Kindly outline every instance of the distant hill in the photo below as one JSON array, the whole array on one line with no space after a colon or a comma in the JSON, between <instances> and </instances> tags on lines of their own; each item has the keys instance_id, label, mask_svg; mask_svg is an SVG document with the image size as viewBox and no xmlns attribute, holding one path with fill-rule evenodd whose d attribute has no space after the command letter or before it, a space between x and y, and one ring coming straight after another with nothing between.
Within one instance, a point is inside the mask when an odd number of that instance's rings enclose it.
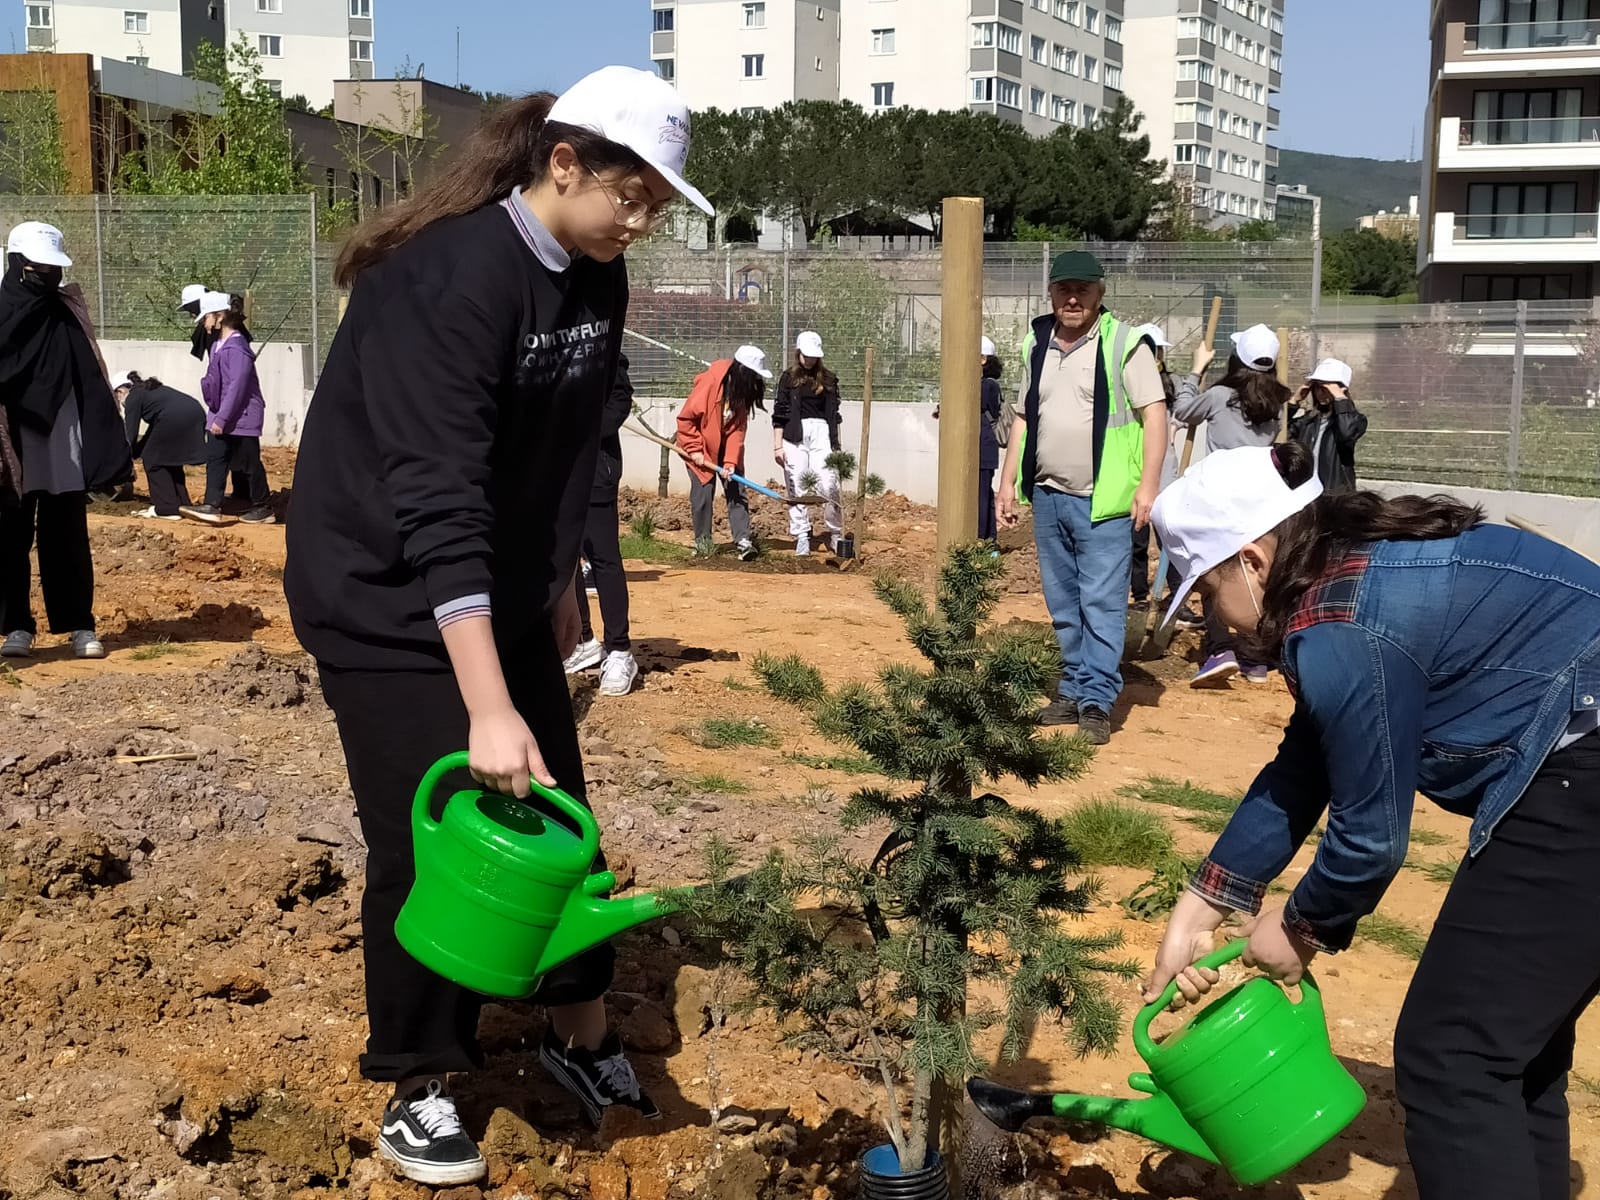
<instances>
[{"instance_id":1,"label":"distant hill","mask_svg":"<svg viewBox=\"0 0 1600 1200\"><path fill-rule=\"evenodd\" d=\"M1323 198L1322 224L1324 235L1353 227L1361 216L1407 206L1409 196L1418 194L1421 183L1421 163L1414 161L1390 161L1310 153L1285 149L1280 152L1278 182L1287 185L1305 184L1310 192Z\"/></svg>"}]
</instances>

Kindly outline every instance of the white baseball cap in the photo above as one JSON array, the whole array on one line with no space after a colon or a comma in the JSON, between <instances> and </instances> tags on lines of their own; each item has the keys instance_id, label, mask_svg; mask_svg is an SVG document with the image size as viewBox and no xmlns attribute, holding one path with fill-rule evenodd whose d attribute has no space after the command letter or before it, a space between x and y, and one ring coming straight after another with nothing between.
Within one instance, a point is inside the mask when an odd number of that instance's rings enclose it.
<instances>
[{"instance_id":1,"label":"white baseball cap","mask_svg":"<svg viewBox=\"0 0 1600 1200\"><path fill-rule=\"evenodd\" d=\"M822 340L819 334L813 331L804 331L799 334L796 343L796 349L800 354L810 358L819 359L824 358L824 352Z\"/></svg>"},{"instance_id":2,"label":"white baseball cap","mask_svg":"<svg viewBox=\"0 0 1600 1200\"><path fill-rule=\"evenodd\" d=\"M20 255L33 264L65 268L73 266L73 260L64 252L64 236L58 228L43 222L30 221L21 223L11 229L7 243L7 253Z\"/></svg>"},{"instance_id":3,"label":"white baseball cap","mask_svg":"<svg viewBox=\"0 0 1600 1200\"><path fill-rule=\"evenodd\" d=\"M773 374L767 367L767 362L765 354L761 349L750 345L745 345L738 348L734 356L735 361L758 374L763 378L769 380L773 378Z\"/></svg>"},{"instance_id":4,"label":"white baseball cap","mask_svg":"<svg viewBox=\"0 0 1600 1200\"><path fill-rule=\"evenodd\" d=\"M131 381L129 377L129 372L123 371L112 376L109 382L111 390L114 392L124 387L130 386Z\"/></svg>"},{"instance_id":5,"label":"white baseball cap","mask_svg":"<svg viewBox=\"0 0 1600 1200\"><path fill-rule=\"evenodd\" d=\"M206 291L200 298L197 320L203 318L212 313L229 311L232 306L232 298L229 294L215 291Z\"/></svg>"},{"instance_id":6,"label":"white baseball cap","mask_svg":"<svg viewBox=\"0 0 1600 1200\"><path fill-rule=\"evenodd\" d=\"M652 71L610 65L585 76L559 97L550 110L548 120L588 129L633 151L658 171L677 191L708 215L714 215L714 207L682 177L690 146L690 113L676 89Z\"/></svg>"},{"instance_id":7,"label":"white baseball cap","mask_svg":"<svg viewBox=\"0 0 1600 1200\"><path fill-rule=\"evenodd\" d=\"M194 283L182 287L179 310L202 299L209 289L203 284Z\"/></svg>"},{"instance_id":8,"label":"white baseball cap","mask_svg":"<svg viewBox=\"0 0 1600 1200\"><path fill-rule=\"evenodd\" d=\"M1172 565L1183 576L1163 623L1171 621L1201 576L1237 555L1243 547L1270 532L1289 517L1309 506L1324 490L1316 473L1302 485L1291 489L1274 464L1272 447L1247 447L1212 452L1159 495L1152 512L1151 521Z\"/></svg>"},{"instance_id":9,"label":"white baseball cap","mask_svg":"<svg viewBox=\"0 0 1600 1200\"><path fill-rule=\"evenodd\" d=\"M982 336L980 344L980 353L983 358L994 357L997 353L995 344L988 336Z\"/></svg>"},{"instance_id":10,"label":"white baseball cap","mask_svg":"<svg viewBox=\"0 0 1600 1200\"><path fill-rule=\"evenodd\" d=\"M1158 349L1172 348L1174 344L1168 341L1163 331L1159 325L1150 323L1138 327L1135 332L1141 338L1149 338Z\"/></svg>"},{"instance_id":11,"label":"white baseball cap","mask_svg":"<svg viewBox=\"0 0 1600 1200\"><path fill-rule=\"evenodd\" d=\"M1239 358L1248 368L1259 371L1267 371L1275 368L1281 347L1278 336L1267 325L1259 324L1241 332L1233 334L1231 338Z\"/></svg>"},{"instance_id":12,"label":"white baseball cap","mask_svg":"<svg viewBox=\"0 0 1600 1200\"><path fill-rule=\"evenodd\" d=\"M1314 369L1307 377L1308 381L1337 383L1347 388L1351 385L1353 374L1351 367L1343 361L1331 357L1319 362Z\"/></svg>"}]
</instances>

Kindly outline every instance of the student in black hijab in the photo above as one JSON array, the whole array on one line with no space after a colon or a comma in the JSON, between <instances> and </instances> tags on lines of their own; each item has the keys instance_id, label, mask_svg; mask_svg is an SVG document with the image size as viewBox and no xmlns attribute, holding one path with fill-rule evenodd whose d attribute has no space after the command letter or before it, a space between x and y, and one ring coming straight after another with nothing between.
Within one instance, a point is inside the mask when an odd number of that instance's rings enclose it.
<instances>
[{"instance_id":1,"label":"student in black hijab","mask_svg":"<svg viewBox=\"0 0 1600 1200\"><path fill-rule=\"evenodd\" d=\"M0 284L0 403L20 468L17 503L0 509L0 657L21 658L31 655L37 626L30 610L31 552L37 537L41 581L51 633L70 634L76 658L103 658L106 652L95 634L93 610L94 579L86 516L88 492L116 487L132 479L131 453L78 286L62 287L62 269L71 265L60 230L41 222L25 222L12 229L7 244L8 267Z\"/></svg>"}]
</instances>

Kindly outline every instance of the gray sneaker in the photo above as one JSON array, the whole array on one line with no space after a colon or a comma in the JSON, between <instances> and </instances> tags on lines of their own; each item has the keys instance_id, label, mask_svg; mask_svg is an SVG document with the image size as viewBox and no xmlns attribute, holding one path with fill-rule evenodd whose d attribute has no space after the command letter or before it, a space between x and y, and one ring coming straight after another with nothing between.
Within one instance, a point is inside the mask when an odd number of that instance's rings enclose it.
<instances>
[{"instance_id":1,"label":"gray sneaker","mask_svg":"<svg viewBox=\"0 0 1600 1200\"><path fill-rule=\"evenodd\" d=\"M80 659L102 659L106 657L106 650L94 631L90 630L78 630L71 635L71 639L74 657Z\"/></svg>"},{"instance_id":2,"label":"gray sneaker","mask_svg":"<svg viewBox=\"0 0 1600 1200\"><path fill-rule=\"evenodd\" d=\"M3 644L0 644L0 657L21 659L31 657L34 640L34 634L24 630L16 630L5 637Z\"/></svg>"}]
</instances>

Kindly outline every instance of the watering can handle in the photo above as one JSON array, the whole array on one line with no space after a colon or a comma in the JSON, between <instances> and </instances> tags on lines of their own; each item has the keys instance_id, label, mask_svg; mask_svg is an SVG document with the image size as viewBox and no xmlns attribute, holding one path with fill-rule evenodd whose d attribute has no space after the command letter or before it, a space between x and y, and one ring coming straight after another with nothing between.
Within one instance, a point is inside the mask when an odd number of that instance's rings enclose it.
<instances>
[{"instance_id":1,"label":"watering can handle","mask_svg":"<svg viewBox=\"0 0 1600 1200\"><path fill-rule=\"evenodd\" d=\"M593 814L583 805L563 791L546 787L535 780L530 779L531 790L574 822L581 836L583 846L590 861L597 854L599 845L599 829ZM446 775L453 771L466 769L469 764L468 752L462 751L446 755L435 763L425 774L420 782L414 799L413 816L415 821L435 825L437 821L432 812L433 799L439 784Z\"/></svg>"},{"instance_id":2,"label":"watering can handle","mask_svg":"<svg viewBox=\"0 0 1600 1200\"><path fill-rule=\"evenodd\" d=\"M1149 1035L1149 1027L1154 1018L1164 1012L1177 994L1178 985L1175 979L1170 982L1157 1000L1141 1009L1134 1022L1133 1033L1136 1048L1142 1058L1150 1062L1158 1048ZM1240 957L1248 945L1248 940L1241 937L1197 961L1194 966L1216 969ZM1302 1004L1320 1017L1321 1013L1321 996L1309 969L1303 974L1300 984L1303 994Z\"/></svg>"}]
</instances>

